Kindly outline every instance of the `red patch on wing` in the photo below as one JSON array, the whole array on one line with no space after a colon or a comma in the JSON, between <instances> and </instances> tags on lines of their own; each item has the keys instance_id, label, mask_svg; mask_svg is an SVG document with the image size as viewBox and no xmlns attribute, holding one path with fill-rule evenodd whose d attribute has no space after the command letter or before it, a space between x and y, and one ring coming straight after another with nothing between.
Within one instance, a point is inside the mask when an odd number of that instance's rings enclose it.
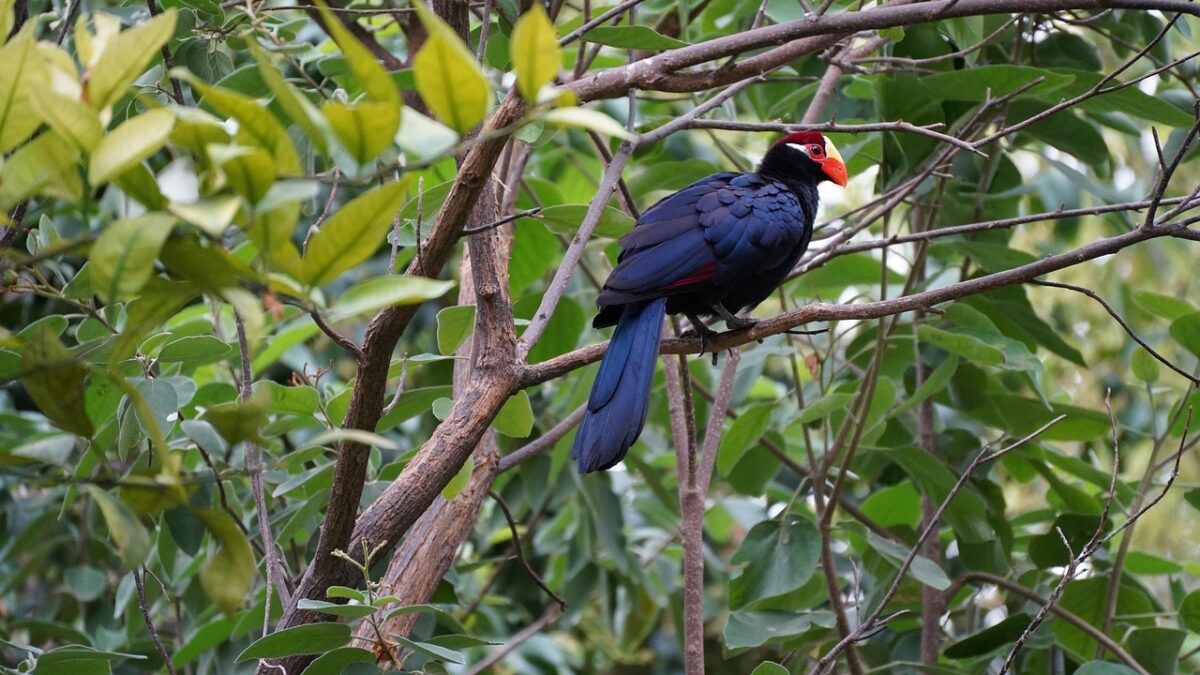
<instances>
[{"instance_id":1,"label":"red patch on wing","mask_svg":"<svg viewBox=\"0 0 1200 675\"><path fill-rule=\"evenodd\" d=\"M692 285L712 281L716 275L717 262L706 263L696 270L693 274L689 275L667 285L666 288L671 289L684 287Z\"/></svg>"}]
</instances>

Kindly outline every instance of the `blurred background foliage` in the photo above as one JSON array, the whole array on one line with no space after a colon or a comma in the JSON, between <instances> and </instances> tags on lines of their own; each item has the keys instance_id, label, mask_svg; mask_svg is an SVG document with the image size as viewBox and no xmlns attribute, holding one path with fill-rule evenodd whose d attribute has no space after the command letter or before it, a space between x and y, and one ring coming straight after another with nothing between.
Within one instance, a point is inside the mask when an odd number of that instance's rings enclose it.
<instances>
[{"instance_id":1,"label":"blurred background foliage","mask_svg":"<svg viewBox=\"0 0 1200 675\"><path fill-rule=\"evenodd\" d=\"M469 336L474 312L454 304L455 263L436 282L400 277L456 176L454 153L510 86L542 101L515 132L531 149L514 209L532 212L513 223L509 282L519 332L532 316L607 165L590 134L620 137L632 110L623 98L580 107L547 84L546 58L567 81L647 54L748 30L761 6L755 0L651 1L564 49L533 47L534 66L513 65L521 6L513 0L476 3L467 43L408 4L353 3L351 16L397 63L386 69L344 28L331 39L312 16L290 5L184 0L1 3L9 37L0 53L1 206L14 217L4 234L0 415L0 661L8 671L126 673L163 671L139 607L134 574L144 566L147 608L179 673L250 672L255 657L312 648L334 656L305 672L371 671L373 658L336 632L255 645L265 610L263 547L247 477L247 440L264 448L271 528L293 575L306 567L320 526L357 364L314 323L312 311L356 342L378 308L425 302L396 351L389 390L404 389L375 432L364 507L396 476L449 409L454 353ZM1194 387L1137 346L1097 301L1060 287L1013 286L971 297L924 318L832 323L823 335L774 337L744 350L705 520L707 655L711 672L804 672L837 638L821 566L811 486L799 473L831 446L881 344L882 357L844 496L857 513L837 515L830 537L836 572L852 612L865 614L888 586L918 531L923 498L938 504L981 446L997 449L1065 413L1063 421L975 476L949 509L937 538L941 561L919 559L889 609L906 611L859 648L876 672L917 672L921 587L943 590L976 571L1049 595L1069 558L1055 529L1080 546L1098 525L1114 459L1105 393L1117 418L1121 478L1111 510L1118 524L1159 493L1181 438ZM1096 12L973 17L880 31L884 44L844 73L823 116L846 124L903 120L959 134L982 105L1027 86L987 121L991 130L1026 119L1088 89L1150 42L1156 45L1116 81L1162 72L1064 110L953 162L850 241L859 243L920 230L1146 199L1158 171L1153 128L1170 159L1194 121L1196 61L1198 20L1127 9ZM681 564L673 448L661 372L645 433L623 465L605 475L577 476L567 457L571 436L495 480L533 566L567 604L564 613L507 655L496 672L680 672ZM1185 451L1173 490L1130 531L1103 547L1058 604L1107 632L1150 673L1193 672L1200 663L1197 527L1200 485L1194 453ZM1019 225L832 257L790 282L755 314L763 317L813 301L848 303L941 286L1019 265L1138 227L1141 214L1127 210ZM545 613L552 603L513 559L512 530L496 503L488 500L453 564L406 642L405 669L461 673ZM1190 243L1162 237L1052 276L1098 293L1160 354L1195 375L1200 353L1200 303ZM917 173L945 144L915 133L833 133L853 176L845 191L827 188L811 261L877 197ZM948 596L941 661L924 672L992 673L1038 607L1027 598L977 577ZM640 210L711 171L752 168L775 134L694 128L637 151L623 174ZM615 197L531 364L604 339L590 324L596 290L633 220ZM709 120L799 122L829 64L817 57L789 63L721 105ZM537 438L585 401L594 365L517 396L494 422L505 454ZM1094 639L1053 615L1025 645L1019 672L1067 672L1098 657ZM693 108L701 96L643 91L634 96L632 129L649 130ZM561 38L605 7L555 2L553 31ZM719 372L704 358L689 361L701 424ZM921 450L914 413L923 399L933 401L936 452ZM1192 147L1165 194L1182 198L1200 181ZM803 18L800 2L767 0L765 23ZM443 40L424 63L406 58L421 19L426 40ZM240 396L240 316L254 385ZM359 604L386 604L387 588L344 592ZM1104 608L1114 567L1123 570L1113 614ZM931 368L924 388L916 385L917 356ZM1134 672L1092 663L1090 673Z\"/></svg>"}]
</instances>

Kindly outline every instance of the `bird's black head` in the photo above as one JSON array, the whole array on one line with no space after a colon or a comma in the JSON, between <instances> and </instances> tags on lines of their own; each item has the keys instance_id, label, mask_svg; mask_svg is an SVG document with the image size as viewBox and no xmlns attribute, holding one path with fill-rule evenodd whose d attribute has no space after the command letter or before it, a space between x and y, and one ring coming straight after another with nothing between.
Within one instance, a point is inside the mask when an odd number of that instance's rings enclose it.
<instances>
[{"instance_id":1,"label":"bird's black head","mask_svg":"<svg viewBox=\"0 0 1200 675\"><path fill-rule=\"evenodd\" d=\"M780 139L766 154L760 166L760 173L788 181L795 181L814 185L824 180L828 180L844 187L848 179L845 163L835 146L820 133L808 131L790 134Z\"/></svg>"}]
</instances>

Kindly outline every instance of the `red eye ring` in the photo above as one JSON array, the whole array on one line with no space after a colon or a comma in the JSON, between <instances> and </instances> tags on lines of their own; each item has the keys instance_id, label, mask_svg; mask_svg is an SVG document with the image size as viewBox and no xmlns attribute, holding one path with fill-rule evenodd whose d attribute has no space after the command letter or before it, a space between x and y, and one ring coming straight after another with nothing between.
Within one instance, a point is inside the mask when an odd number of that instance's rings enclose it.
<instances>
[{"instance_id":1,"label":"red eye ring","mask_svg":"<svg viewBox=\"0 0 1200 675\"><path fill-rule=\"evenodd\" d=\"M823 154L823 148L820 146L815 144L808 147L811 156L818 157Z\"/></svg>"}]
</instances>

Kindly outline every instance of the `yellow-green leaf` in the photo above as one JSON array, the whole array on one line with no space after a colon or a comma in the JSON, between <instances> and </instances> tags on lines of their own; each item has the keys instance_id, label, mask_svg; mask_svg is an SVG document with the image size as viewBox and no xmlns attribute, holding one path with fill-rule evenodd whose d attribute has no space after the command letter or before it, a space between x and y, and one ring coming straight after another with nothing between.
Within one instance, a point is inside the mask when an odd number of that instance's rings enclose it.
<instances>
[{"instance_id":1,"label":"yellow-green leaf","mask_svg":"<svg viewBox=\"0 0 1200 675\"><path fill-rule=\"evenodd\" d=\"M210 548L206 560L199 573L200 584L206 595L228 616L232 617L246 594L251 590L256 574L256 566L249 541L229 515L224 512L213 509L194 509L194 514L204 523L216 545L215 550Z\"/></svg>"},{"instance_id":2,"label":"yellow-green leaf","mask_svg":"<svg viewBox=\"0 0 1200 675\"><path fill-rule=\"evenodd\" d=\"M383 242L397 212L403 204L407 180L386 184L365 193L348 202L328 219L310 241L303 257L303 280L310 285L320 285L330 282L343 272L356 266L371 256Z\"/></svg>"},{"instance_id":3,"label":"yellow-green leaf","mask_svg":"<svg viewBox=\"0 0 1200 675\"><path fill-rule=\"evenodd\" d=\"M89 180L93 186L101 184L139 164L159 150L166 142L175 122L175 116L168 109L158 108L130 118L104 137L96 146L91 156L89 166Z\"/></svg>"},{"instance_id":4,"label":"yellow-green leaf","mask_svg":"<svg viewBox=\"0 0 1200 675\"><path fill-rule=\"evenodd\" d=\"M246 42L255 60L263 80L274 95L277 103L287 116L302 129L316 151L322 155L328 152L327 140L330 129L328 123L312 103L283 77L279 68L264 51L253 36L246 36Z\"/></svg>"},{"instance_id":5,"label":"yellow-green leaf","mask_svg":"<svg viewBox=\"0 0 1200 675\"><path fill-rule=\"evenodd\" d=\"M180 146L196 153L204 153L209 144L227 144L233 139L222 125L220 120L206 112L194 108L173 107L172 111L176 116L176 121L169 140L173 145Z\"/></svg>"},{"instance_id":6,"label":"yellow-green leaf","mask_svg":"<svg viewBox=\"0 0 1200 675\"><path fill-rule=\"evenodd\" d=\"M325 27L345 56L347 65L359 84L369 97L375 101L390 103L398 110L401 104L399 94L391 77L378 61L345 27L342 22L332 14L324 2L318 0L317 4ZM390 133L395 133L394 127Z\"/></svg>"},{"instance_id":7,"label":"yellow-green leaf","mask_svg":"<svg viewBox=\"0 0 1200 675\"><path fill-rule=\"evenodd\" d=\"M470 456L453 478L446 485L441 492L442 497L448 501L452 501L466 488L469 483L474 466L474 458Z\"/></svg>"},{"instance_id":8,"label":"yellow-green leaf","mask_svg":"<svg viewBox=\"0 0 1200 675\"><path fill-rule=\"evenodd\" d=\"M207 148L210 159L221 171L222 180L221 187L228 187L244 197L251 203L255 203L266 194L274 182L276 170L272 155L263 148L241 145L209 144Z\"/></svg>"},{"instance_id":9,"label":"yellow-green leaf","mask_svg":"<svg viewBox=\"0 0 1200 675\"><path fill-rule=\"evenodd\" d=\"M97 112L80 101L63 95L48 87L34 87L31 92L31 101L33 106L44 121L57 133L85 152L90 152L104 135L104 130Z\"/></svg>"},{"instance_id":10,"label":"yellow-green leaf","mask_svg":"<svg viewBox=\"0 0 1200 675\"><path fill-rule=\"evenodd\" d=\"M144 563L150 551L150 539L149 534L133 512L120 500L97 486L86 484L85 489L99 508L108 528L108 539L115 543L125 567L134 568Z\"/></svg>"},{"instance_id":11,"label":"yellow-green leaf","mask_svg":"<svg viewBox=\"0 0 1200 675\"><path fill-rule=\"evenodd\" d=\"M400 121L400 108L391 103L373 102L367 101L351 105L330 101L322 105L322 110L342 146L361 164L369 162L379 155L384 149L391 145Z\"/></svg>"},{"instance_id":12,"label":"yellow-green leaf","mask_svg":"<svg viewBox=\"0 0 1200 675\"><path fill-rule=\"evenodd\" d=\"M339 320L371 313L389 306L417 304L440 297L455 286L453 281L442 281L421 277L402 275L389 275L366 280L351 287L335 303L330 314L330 319Z\"/></svg>"},{"instance_id":13,"label":"yellow-green leaf","mask_svg":"<svg viewBox=\"0 0 1200 675\"><path fill-rule=\"evenodd\" d=\"M557 74L561 59L554 27L540 3L533 3L531 7L516 23L511 36L511 59L516 75L518 88L525 100L533 102L542 86L551 82Z\"/></svg>"},{"instance_id":14,"label":"yellow-green leaf","mask_svg":"<svg viewBox=\"0 0 1200 675\"><path fill-rule=\"evenodd\" d=\"M632 139L632 135L628 130L613 118L599 111L580 107L567 107L548 110L538 114L537 119L554 124L590 129L599 133L625 139Z\"/></svg>"},{"instance_id":15,"label":"yellow-green leaf","mask_svg":"<svg viewBox=\"0 0 1200 675\"><path fill-rule=\"evenodd\" d=\"M506 436L520 438L528 437L532 431L533 417L530 401L526 392L522 390L513 395L502 407L492 422L492 427L498 432Z\"/></svg>"},{"instance_id":16,"label":"yellow-green leaf","mask_svg":"<svg viewBox=\"0 0 1200 675\"><path fill-rule=\"evenodd\" d=\"M247 230L247 234L274 269L294 279L300 279L303 275L303 265L299 250L290 238L300 215L301 203L290 202L273 209L257 212L254 221Z\"/></svg>"},{"instance_id":17,"label":"yellow-green leaf","mask_svg":"<svg viewBox=\"0 0 1200 675\"><path fill-rule=\"evenodd\" d=\"M51 130L40 136L19 149L6 161L0 174L0 207L5 210L22 200L40 193L71 201L77 201L82 196L82 182L77 169L78 151Z\"/></svg>"},{"instance_id":18,"label":"yellow-green leaf","mask_svg":"<svg viewBox=\"0 0 1200 675\"><path fill-rule=\"evenodd\" d=\"M167 206L168 210L179 218L200 228L214 238L220 237L230 225L241 206L241 199L233 194L227 196L204 199L191 203L172 203Z\"/></svg>"},{"instance_id":19,"label":"yellow-green leaf","mask_svg":"<svg viewBox=\"0 0 1200 675\"><path fill-rule=\"evenodd\" d=\"M27 23L20 33L0 50L0 152L5 152L22 143L42 122L33 109L30 99L30 91L37 84L36 77L41 64L36 54L33 29L36 22Z\"/></svg>"},{"instance_id":20,"label":"yellow-green leaf","mask_svg":"<svg viewBox=\"0 0 1200 675\"><path fill-rule=\"evenodd\" d=\"M487 112L490 96L487 80L475 58L457 36L435 16L431 19L425 19L431 12L418 10L430 35L413 60L415 82L419 93L432 112L446 124L460 133L467 131L483 119Z\"/></svg>"},{"instance_id":21,"label":"yellow-green leaf","mask_svg":"<svg viewBox=\"0 0 1200 675\"><path fill-rule=\"evenodd\" d=\"M124 300L136 295L151 277L158 253L176 221L174 217L166 214L153 212L117 221L107 227L94 244L89 255L91 274L91 282L98 296L105 302Z\"/></svg>"},{"instance_id":22,"label":"yellow-green leaf","mask_svg":"<svg viewBox=\"0 0 1200 675\"><path fill-rule=\"evenodd\" d=\"M300 174L301 168L297 153L283 126L267 108L248 96L226 89L206 84L183 69L175 69L171 73L185 80L203 96L203 102L218 113L236 119L238 123L237 139L244 144L255 145L268 151L272 156L277 169L286 174Z\"/></svg>"},{"instance_id":23,"label":"yellow-green leaf","mask_svg":"<svg viewBox=\"0 0 1200 675\"><path fill-rule=\"evenodd\" d=\"M0 0L0 42L7 38L8 34L12 30L14 22L14 12L13 10L14 0Z\"/></svg>"},{"instance_id":24,"label":"yellow-green leaf","mask_svg":"<svg viewBox=\"0 0 1200 675\"><path fill-rule=\"evenodd\" d=\"M86 413L85 394L88 371L60 341L56 332L48 325L43 323L32 329L27 335L23 335L22 369L30 373L21 379L27 393L41 412L56 426L84 437L92 435L92 425Z\"/></svg>"},{"instance_id":25,"label":"yellow-green leaf","mask_svg":"<svg viewBox=\"0 0 1200 675\"><path fill-rule=\"evenodd\" d=\"M156 177L145 164L137 164L112 179L112 183L128 196L145 206L147 210L161 210L166 208L168 202L159 189Z\"/></svg>"},{"instance_id":26,"label":"yellow-green leaf","mask_svg":"<svg viewBox=\"0 0 1200 675\"><path fill-rule=\"evenodd\" d=\"M98 57L94 56L95 62L85 82L84 99L97 109L102 110L112 105L130 84L145 71L151 60L157 57L160 49L174 33L176 18L174 9L167 9L161 14L140 25L121 32L106 41Z\"/></svg>"}]
</instances>

